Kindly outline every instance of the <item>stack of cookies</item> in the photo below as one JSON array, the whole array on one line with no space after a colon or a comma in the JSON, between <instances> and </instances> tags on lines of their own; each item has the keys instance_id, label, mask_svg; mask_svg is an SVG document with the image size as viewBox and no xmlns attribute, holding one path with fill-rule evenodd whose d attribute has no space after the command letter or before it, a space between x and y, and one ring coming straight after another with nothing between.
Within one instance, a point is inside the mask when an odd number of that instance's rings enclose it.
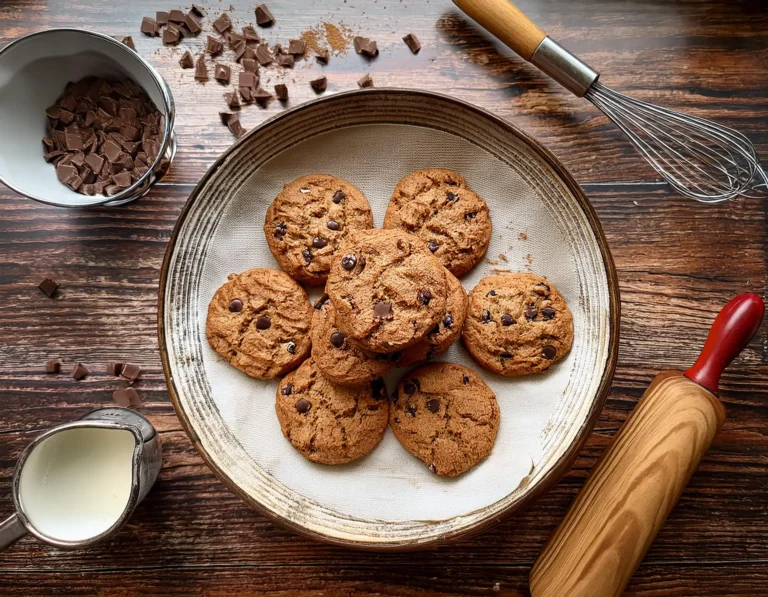
<instances>
[{"instance_id":1,"label":"stack of cookies","mask_svg":"<svg viewBox=\"0 0 768 597\"><path fill-rule=\"evenodd\" d=\"M566 303L550 283L532 274L507 274L484 278L468 297L458 277L472 269L485 256L492 230L488 206L455 171L428 168L405 176L396 186L386 212L383 229L374 229L370 205L360 190L346 180L328 175L306 175L286 185L267 210L264 229L270 249L283 270L255 269L232 276L214 295L207 317L207 336L212 347L235 367L258 380L284 376L276 391L276 411L284 435L299 452L316 463L335 464L347 463L372 451L390 424L399 442L438 475L456 476L471 468L491 452L501 417L495 395L478 374L464 366L447 363L426 364L403 375L390 397L381 376L398 367L406 367L441 356L461 334L470 353L481 366L500 375L515 376L542 371L568 352L572 339L572 319ZM325 286L325 292L312 306L302 285Z\"/></svg>"}]
</instances>

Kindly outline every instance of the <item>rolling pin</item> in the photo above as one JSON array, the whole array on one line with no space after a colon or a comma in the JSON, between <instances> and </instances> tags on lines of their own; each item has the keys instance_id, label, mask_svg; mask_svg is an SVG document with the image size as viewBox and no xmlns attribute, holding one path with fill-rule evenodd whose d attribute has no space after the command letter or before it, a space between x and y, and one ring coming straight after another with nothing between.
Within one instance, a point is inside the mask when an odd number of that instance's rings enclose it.
<instances>
[{"instance_id":1,"label":"rolling pin","mask_svg":"<svg viewBox=\"0 0 768 597\"><path fill-rule=\"evenodd\" d=\"M718 398L718 381L724 369L744 348L758 329L764 313L764 302L756 294L741 294L730 301L717 316L701 353L693 366L684 372L668 371L657 375L602 456L588 480L537 560L530 574L530 592L533 597L619 597L622 593L725 420L725 410Z\"/></svg>"}]
</instances>

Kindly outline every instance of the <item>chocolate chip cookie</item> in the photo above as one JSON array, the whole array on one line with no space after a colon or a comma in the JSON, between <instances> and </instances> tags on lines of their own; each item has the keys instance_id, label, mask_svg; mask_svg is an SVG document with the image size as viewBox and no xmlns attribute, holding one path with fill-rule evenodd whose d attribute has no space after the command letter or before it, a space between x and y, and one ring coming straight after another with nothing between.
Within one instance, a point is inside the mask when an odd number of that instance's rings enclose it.
<instances>
[{"instance_id":1,"label":"chocolate chip cookie","mask_svg":"<svg viewBox=\"0 0 768 597\"><path fill-rule=\"evenodd\" d=\"M326 379L342 385L358 385L380 377L396 365L389 354L376 354L359 348L349 342L343 332L339 331L336 322L336 311L327 294L322 296L315 304L311 330L312 348L312 358Z\"/></svg>"},{"instance_id":2,"label":"chocolate chip cookie","mask_svg":"<svg viewBox=\"0 0 768 597\"><path fill-rule=\"evenodd\" d=\"M544 371L569 351L573 341L573 322L571 313L564 299L551 283L535 275L527 273L518 273L485 277L469 294L469 306L462 336L466 346L476 361L486 369L505 376L518 376Z\"/></svg>"},{"instance_id":3,"label":"chocolate chip cookie","mask_svg":"<svg viewBox=\"0 0 768 597\"><path fill-rule=\"evenodd\" d=\"M328 175L316 174L301 177L286 185L267 210L264 227L265 234L271 251L282 268L293 278L309 285L322 285L327 279L332 259L341 244L353 231L373 228L373 218L369 203L360 191L346 180Z\"/></svg>"},{"instance_id":4,"label":"chocolate chip cookie","mask_svg":"<svg viewBox=\"0 0 768 597\"><path fill-rule=\"evenodd\" d=\"M474 371L459 365L447 363L434 363L417 368L403 377L398 384L396 393L392 395L393 404L390 410L390 423L397 439L411 453L426 463L431 471L441 476L453 477L461 474L475 465L489 454L494 444L500 421L500 411L494 393Z\"/></svg>"},{"instance_id":5,"label":"chocolate chip cookie","mask_svg":"<svg viewBox=\"0 0 768 597\"><path fill-rule=\"evenodd\" d=\"M418 342L430 331L445 314L447 289L445 270L419 238L401 231L380 229L354 233L333 260L326 290L337 312L336 323L347 338L366 350L379 353L394 352Z\"/></svg>"},{"instance_id":6,"label":"chocolate chip cookie","mask_svg":"<svg viewBox=\"0 0 768 597\"><path fill-rule=\"evenodd\" d=\"M456 338L460 335L467 311L467 295L460 281L452 274L446 271L448 290L446 312L433 329L428 332L427 336L414 345L403 350L398 362L398 366L409 366L420 361L431 359L445 352L452 345Z\"/></svg>"},{"instance_id":7,"label":"chocolate chip cookie","mask_svg":"<svg viewBox=\"0 0 768 597\"><path fill-rule=\"evenodd\" d=\"M239 274L231 274L226 283L217 290L209 306L206 323L206 334L211 347L231 364L251 377L262 379L269 379L282 375L298 366L310 354L311 344L309 333L312 314L312 306L303 288L282 271L256 268Z\"/></svg>"},{"instance_id":8,"label":"chocolate chip cookie","mask_svg":"<svg viewBox=\"0 0 768 597\"><path fill-rule=\"evenodd\" d=\"M322 375L311 357L297 369L281 380L276 395L276 412L283 434L299 452L311 461L326 464L343 464L363 456L371 451L381 439L387 427L389 412L389 402L383 381L379 379L357 386L344 386L332 383Z\"/></svg>"},{"instance_id":9,"label":"chocolate chip cookie","mask_svg":"<svg viewBox=\"0 0 768 597\"><path fill-rule=\"evenodd\" d=\"M431 168L417 171L401 179L396 186L385 214L384 228L405 230L418 236L449 271L458 276L464 274L484 257L491 237L492 227L487 203L468 187L463 177L458 173L445 169Z\"/></svg>"}]
</instances>

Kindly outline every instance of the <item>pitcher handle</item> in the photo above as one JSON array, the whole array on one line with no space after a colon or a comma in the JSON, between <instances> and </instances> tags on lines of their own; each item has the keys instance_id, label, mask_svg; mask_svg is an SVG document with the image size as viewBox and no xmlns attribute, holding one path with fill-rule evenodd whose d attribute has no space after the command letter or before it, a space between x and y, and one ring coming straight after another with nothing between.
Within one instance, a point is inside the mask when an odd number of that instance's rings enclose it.
<instances>
[{"instance_id":1,"label":"pitcher handle","mask_svg":"<svg viewBox=\"0 0 768 597\"><path fill-rule=\"evenodd\" d=\"M9 547L29 532L22 523L17 514L13 514L5 520L0 523L0 551L2 551Z\"/></svg>"}]
</instances>

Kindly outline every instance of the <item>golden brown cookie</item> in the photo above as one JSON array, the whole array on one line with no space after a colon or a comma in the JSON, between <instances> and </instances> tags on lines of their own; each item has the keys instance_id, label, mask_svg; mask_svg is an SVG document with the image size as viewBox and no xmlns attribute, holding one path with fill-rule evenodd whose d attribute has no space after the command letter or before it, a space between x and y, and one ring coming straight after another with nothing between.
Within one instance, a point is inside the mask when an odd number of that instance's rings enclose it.
<instances>
[{"instance_id":1,"label":"golden brown cookie","mask_svg":"<svg viewBox=\"0 0 768 597\"><path fill-rule=\"evenodd\" d=\"M368 201L358 189L346 180L323 174L315 174L301 177L286 185L267 210L264 227L265 234L271 251L282 268L293 278L309 285L320 285L326 282L332 259L339 246L353 231L373 228L373 217Z\"/></svg>"},{"instance_id":2,"label":"golden brown cookie","mask_svg":"<svg viewBox=\"0 0 768 597\"><path fill-rule=\"evenodd\" d=\"M564 299L551 283L535 275L527 273L518 273L485 277L469 294L469 307L462 335L465 345L476 361L486 369L505 376L517 376L544 371L569 351L573 341L573 322L571 313Z\"/></svg>"},{"instance_id":3,"label":"golden brown cookie","mask_svg":"<svg viewBox=\"0 0 768 597\"><path fill-rule=\"evenodd\" d=\"M446 270L446 276L448 288L446 311L442 318L430 332L419 342L403 350L398 362L398 366L409 366L420 361L431 359L447 351L461 332L467 309L467 295L460 281L452 274Z\"/></svg>"},{"instance_id":4,"label":"golden brown cookie","mask_svg":"<svg viewBox=\"0 0 768 597\"><path fill-rule=\"evenodd\" d=\"M346 385L358 385L380 377L396 366L389 354L378 354L363 350L351 344L336 325L336 311L327 294L315 303L311 329L312 349L312 358L325 378L335 383Z\"/></svg>"},{"instance_id":5,"label":"golden brown cookie","mask_svg":"<svg viewBox=\"0 0 768 597\"><path fill-rule=\"evenodd\" d=\"M383 381L379 379L357 386L344 386L332 383L322 375L311 357L303 363L299 368L282 379L276 392L276 410L283 434L299 452L311 461L326 464L343 464L366 455L377 445L386 430L389 412L389 402Z\"/></svg>"},{"instance_id":6,"label":"golden brown cookie","mask_svg":"<svg viewBox=\"0 0 768 597\"><path fill-rule=\"evenodd\" d=\"M417 237L398 230L378 229L354 233L334 259L326 288L337 314L336 323L347 338L366 350L379 353L394 352L419 342L445 314L447 286L445 270Z\"/></svg>"},{"instance_id":7,"label":"golden brown cookie","mask_svg":"<svg viewBox=\"0 0 768 597\"><path fill-rule=\"evenodd\" d=\"M484 257L491 237L492 227L487 203L468 187L463 177L458 173L445 169L431 168L414 172L401 179L396 186L385 214L384 228L405 230L418 236L449 271L458 276L464 274Z\"/></svg>"},{"instance_id":8,"label":"golden brown cookie","mask_svg":"<svg viewBox=\"0 0 768 597\"><path fill-rule=\"evenodd\" d=\"M209 306L206 324L206 334L211 347L234 366L252 377L260 379L270 379L283 374L298 366L310 354L311 342L309 334L312 312L312 307L304 289L282 271L270 269L252 269L240 274L231 274L226 283L217 290Z\"/></svg>"},{"instance_id":9,"label":"golden brown cookie","mask_svg":"<svg viewBox=\"0 0 768 597\"><path fill-rule=\"evenodd\" d=\"M500 411L494 393L474 371L459 365L447 363L434 363L417 368L403 377L398 384L396 392L392 396L393 405L390 410L390 423L397 439L407 450L427 464L431 471L441 476L453 477L461 474L475 465L489 454L494 444L500 421Z\"/></svg>"}]
</instances>

